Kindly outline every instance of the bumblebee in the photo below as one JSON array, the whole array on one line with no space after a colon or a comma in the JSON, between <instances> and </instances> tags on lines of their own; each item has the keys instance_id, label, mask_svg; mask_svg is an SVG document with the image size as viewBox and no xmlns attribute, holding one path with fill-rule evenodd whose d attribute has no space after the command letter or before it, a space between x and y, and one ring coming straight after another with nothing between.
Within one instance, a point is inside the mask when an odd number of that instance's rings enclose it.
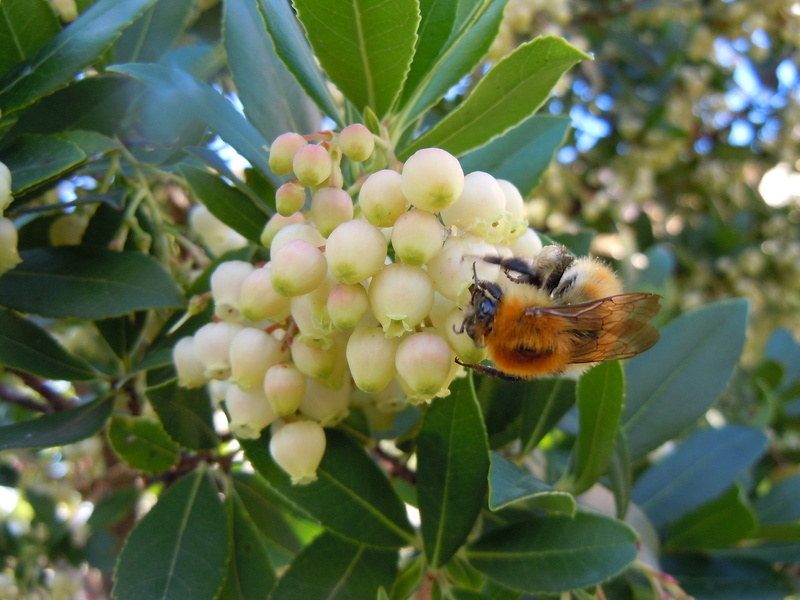
<instances>
[{"instance_id":1,"label":"bumblebee","mask_svg":"<svg viewBox=\"0 0 800 600\"><path fill-rule=\"evenodd\" d=\"M478 259L499 265L505 276L496 282L478 279L474 261L470 303L464 309L464 319L457 333L466 332L478 347L486 347L493 365L459 363L483 373L513 380L583 372L602 361L630 358L651 348L659 339L659 331L649 322L660 310L660 296L648 293L623 293L621 281L608 266L593 258L575 258L564 246L545 246L533 259L489 257Z\"/></svg>"}]
</instances>

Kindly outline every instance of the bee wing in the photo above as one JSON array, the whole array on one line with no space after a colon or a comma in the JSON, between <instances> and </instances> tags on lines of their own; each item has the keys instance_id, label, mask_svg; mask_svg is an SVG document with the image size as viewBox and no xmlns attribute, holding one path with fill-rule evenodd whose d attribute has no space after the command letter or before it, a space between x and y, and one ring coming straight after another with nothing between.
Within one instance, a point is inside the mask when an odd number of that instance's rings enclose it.
<instances>
[{"instance_id":1,"label":"bee wing","mask_svg":"<svg viewBox=\"0 0 800 600\"><path fill-rule=\"evenodd\" d=\"M550 307L539 307L526 311L527 316L544 315L565 319L568 323L567 327L575 336L578 342L570 353L570 363L587 363L630 358L652 347L660 337L657 329L649 322L660 310L660 296L646 293L626 293L579 304Z\"/></svg>"}]
</instances>

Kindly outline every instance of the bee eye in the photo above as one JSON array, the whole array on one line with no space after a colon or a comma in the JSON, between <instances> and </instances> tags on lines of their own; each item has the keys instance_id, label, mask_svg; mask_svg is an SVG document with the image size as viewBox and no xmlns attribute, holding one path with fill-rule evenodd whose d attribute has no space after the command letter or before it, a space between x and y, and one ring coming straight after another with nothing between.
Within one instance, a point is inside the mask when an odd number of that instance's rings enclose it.
<instances>
[{"instance_id":1,"label":"bee eye","mask_svg":"<svg viewBox=\"0 0 800 600\"><path fill-rule=\"evenodd\" d=\"M489 317L494 315L496 311L496 307L494 302L489 299L484 299L481 303L479 309L479 317L484 318Z\"/></svg>"}]
</instances>

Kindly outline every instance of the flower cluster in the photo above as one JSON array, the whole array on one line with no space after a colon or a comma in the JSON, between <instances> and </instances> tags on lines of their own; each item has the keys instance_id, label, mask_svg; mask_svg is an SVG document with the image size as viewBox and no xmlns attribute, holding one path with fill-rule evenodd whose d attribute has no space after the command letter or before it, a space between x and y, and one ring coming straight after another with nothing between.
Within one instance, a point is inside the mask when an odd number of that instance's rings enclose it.
<instances>
[{"instance_id":1,"label":"flower cluster","mask_svg":"<svg viewBox=\"0 0 800 600\"><path fill-rule=\"evenodd\" d=\"M4 163L0 162L0 275L13 268L21 262L18 252L18 236L16 228L13 221L3 216L4 211L11 203L13 199L11 193L11 174L9 169Z\"/></svg>"},{"instance_id":2,"label":"flower cluster","mask_svg":"<svg viewBox=\"0 0 800 600\"><path fill-rule=\"evenodd\" d=\"M448 386L461 370L454 358L476 364L486 356L461 329L461 308L468 302L474 267L481 278L497 278L498 266L479 260L484 256L533 255L542 244L523 219L523 199L515 186L483 172L464 173L458 160L443 149L426 148L409 157L401 171L369 167L388 163L375 159L375 137L365 126L355 123L336 133L305 137L292 132L279 136L271 147L270 166L278 175L294 175L276 193L277 214L266 224L261 241L270 251L271 261L260 267L239 260L221 263L210 277L216 320L176 344L174 356L180 384L190 387L211 384L213 396L225 402L232 432L239 437L258 437L263 427L274 425L270 451L297 484L312 481L326 445L322 427L334 425L347 415L352 402L373 417L449 394ZM366 168L353 189L344 189L342 158Z\"/></svg>"}]
</instances>

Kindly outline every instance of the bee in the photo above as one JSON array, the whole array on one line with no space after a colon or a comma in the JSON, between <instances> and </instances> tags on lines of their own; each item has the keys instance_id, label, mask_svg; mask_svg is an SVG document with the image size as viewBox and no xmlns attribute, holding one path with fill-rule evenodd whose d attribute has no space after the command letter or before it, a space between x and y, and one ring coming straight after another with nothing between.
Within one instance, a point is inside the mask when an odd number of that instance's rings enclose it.
<instances>
[{"instance_id":1,"label":"bee","mask_svg":"<svg viewBox=\"0 0 800 600\"><path fill-rule=\"evenodd\" d=\"M494 365L458 363L483 373L511 380L519 380L563 374L580 374L602 361L630 358L651 348L659 339L659 331L649 322L660 310L660 296L648 293L623 293L621 282L611 269L601 262L591 258L576 258L562 245L545 246L533 259L489 257L478 259L499 265L506 276L497 282L479 279L474 261L470 303L464 309L464 320L456 333L466 332L479 348L486 347Z\"/></svg>"}]
</instances>

